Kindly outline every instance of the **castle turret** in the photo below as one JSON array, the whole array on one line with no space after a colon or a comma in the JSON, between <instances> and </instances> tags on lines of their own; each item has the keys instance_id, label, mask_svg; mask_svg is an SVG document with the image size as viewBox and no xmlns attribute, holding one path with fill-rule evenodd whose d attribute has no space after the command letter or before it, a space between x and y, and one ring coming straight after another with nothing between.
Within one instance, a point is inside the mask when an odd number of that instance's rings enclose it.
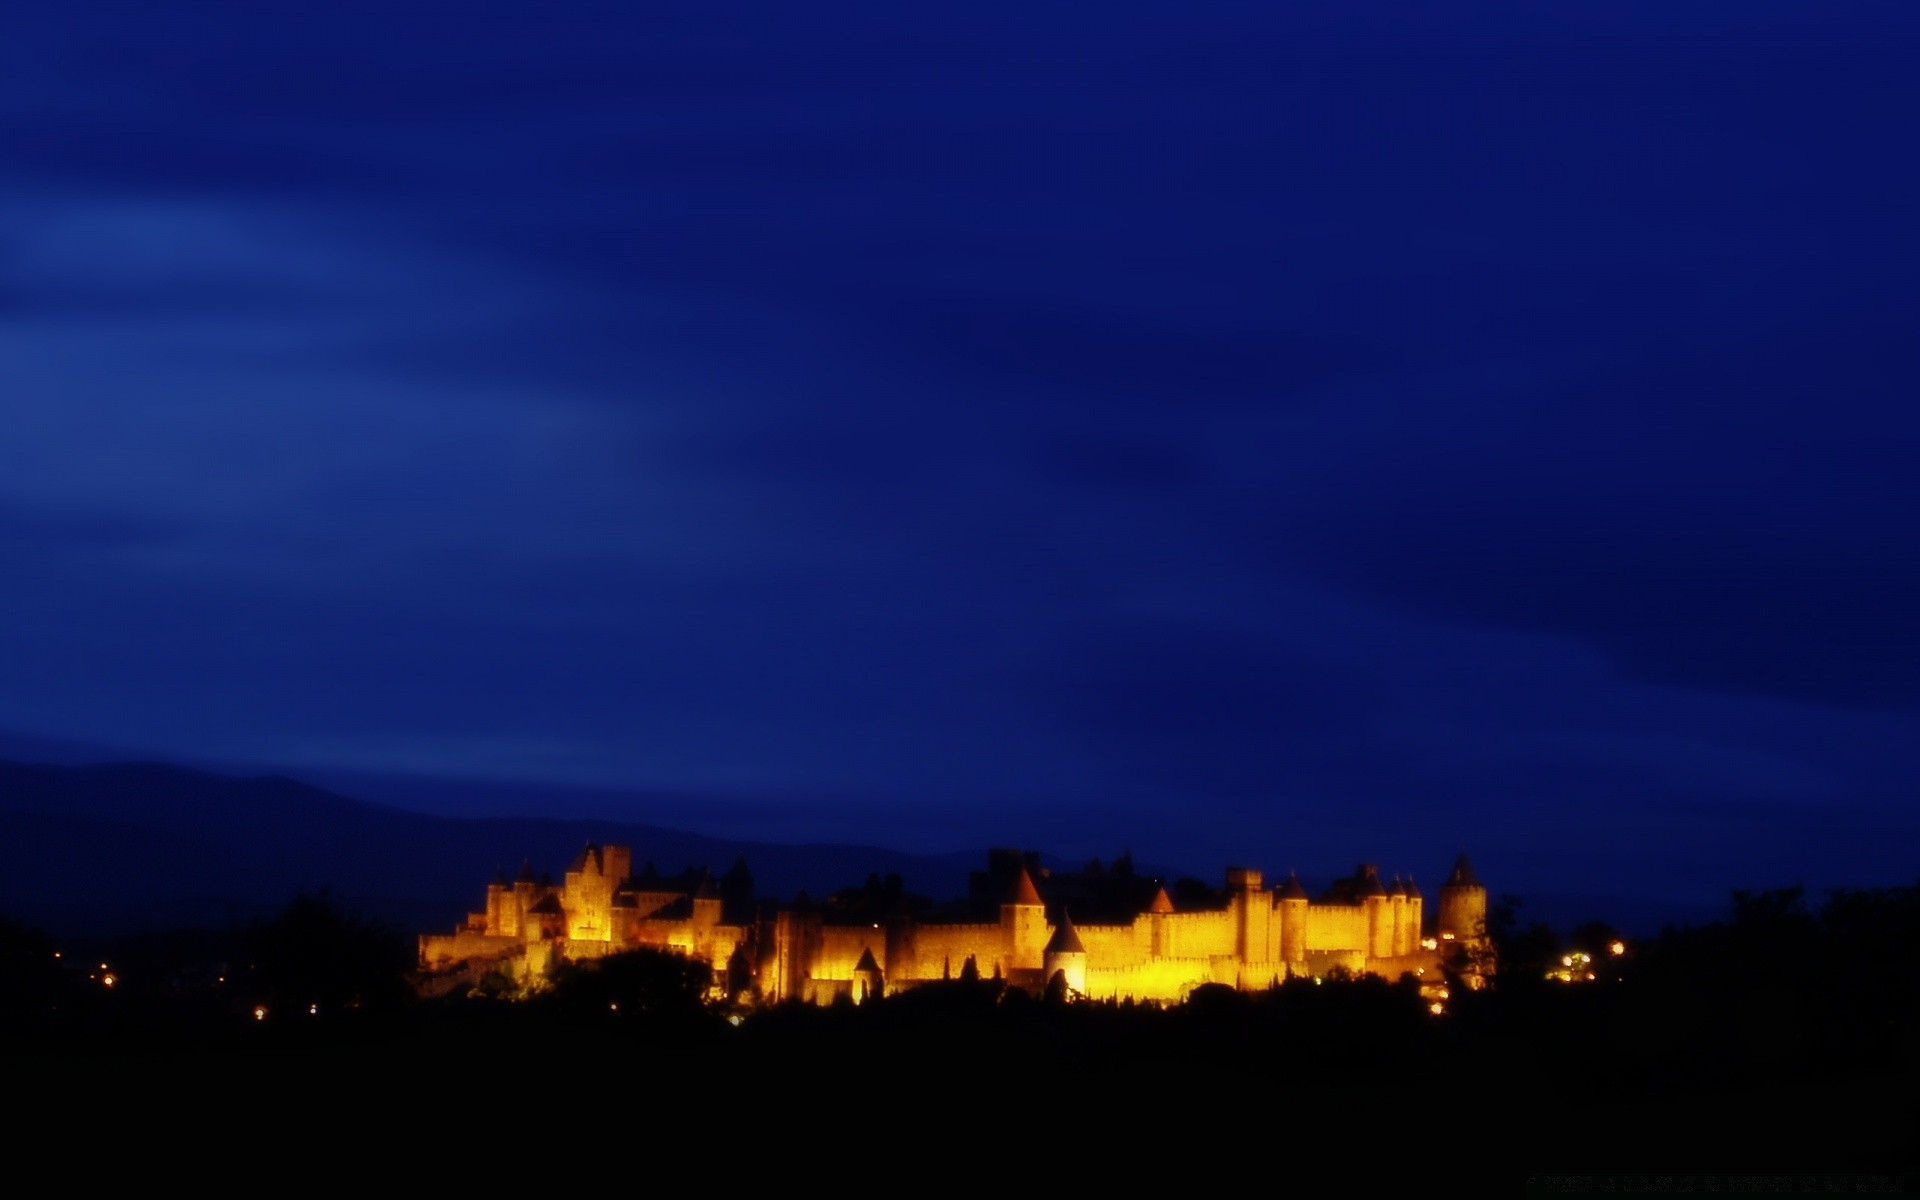
<instances>
[{"instance_id":1,"label":"castle turret","mask_svg":"<svg viewBox=\"0 0 1920 1200\"><path fill-rule=\"evenodd\" d=\"M522 866L509 891L500 896L497 925L490 910L489 932L496 935L531 939L534 933L529 927L527 914L537 899L537 886L530 860L523 860Z\"/></svg>"},{"instance_id":2,"label":"castle turret","mask_svg":"<svg viewBox=\"0 0 1920 1200\"><path fill-rule=\"evenodd\" d=\"M1003 953L1007 971L1042 968L1048 932L1043 901L1025 865L1021 864L1000 910L1004 944Z\"/></svg>"},{"instance_id":3,"label":"castle turret","mask_svg":"<svg viewBox=\"0 0 1920 1200\"><path fill-rule=\"evenodd\" d=\"M1392 918L1388 893L1373 864L1362 864L1359 869L1359 884L1358 893L1365 910L1367 937L1366 955L1370 959L1389 957L1392 953Z\"/></svg>"},{"instance_id":4,"label":"castle turret","mask_svg":"<svg viewBox=\"0 0 1920 1200\"><path fill-rule=\"evenodd\" d=\"M586 942L611 942L613 935L613 894L621 880L607 872L601 848L589 840L565 876L565 905L567 913L567 937L571 940Z\"/></svg>"},{"instance_id":5,"label":"castle turret","mask_svg":"<svg viewBox=\"0 0 1920 1200\"><path fill-rule=\"evenodd\" d=\"M1169 956L1168 918L1176 910L1164 886L1158 885L1147 909L1150 952L1155 959Z\"/></svg>"},{"instance_id":6,"label":"castle turret","mask_svg":"<svg viewBox=\"0 0 1920 1200\"><path fill-rule=\"evenodd\" d=\"M1235 937L1234 953L1244 968L1249 964L1264 964L1268 958L1268 928L1273 906L1264 893L1262 872L1246 867L1229 867L1226 878ZM1251 980L1243 980L1243 986L1264 986L1271 979L1271 972L1257 968L1250 972Z\"/></svg>"},{"instance_id":7,"label":"castle turret","mask_svg":"<svg viewBox=\"0 0 1920 1200\"><path fill-rule=\"evenodd\" d=\"M1407 934L1407 919L1405 885L1397 874L1388 888L1388 896L1391 918L1391 953L1396 956L1411 953L1411 944Z\"/></svg>"},{"instance_id":8,"label":"castle turret","mask_svg":"<svg viewBox=\"0 0 1920 1200\"><path fill-rule=\"evenodd\" d=\"M1304 973L1305 969L1309 907L1309 896L1296 873L1290 872L1287 881L1278 892L1276 901L1277 915L1281 923L1281 957L1291 968L1290 973Z\"/></svg>"},{"instance_id":9,"label":"castle turret","mask_svg":"<svg viewBox=\"0 0 1920 1200\"><path fill-rule=\"evenodd\" d=\"M718 884L710 869L702 868L700 877L692 894L690 907L692 922L691 935L696 956L712 959L716 932L722 921L724 904Z\"/></svg>"},{"instance_id":10,"label":"castle turret","mask_svg":"<svg viewBox=\"0 0 1920 1200\"><path fill-rule=\"evenodd\" d=\"M1425 935L1424 912L1424 901L1410 873L1403 882L1406 899L1408 930L1411 941L1405 953L1413 953L1418 950Z\"/></svg>"},{"instance_id":11,"label":"castle turret","mask_svg":"<svg viewBox=\"0 0 1920 1200\"><path fill-rule=\"evenodd\" d=\"M1458 857L1451 873L1439 889L1437 920L1437 935L1442 942L1477 944L1486 938L1487 894L1474 872L1464 850Z\"/></svg>"},{"instance_id":12,"label":"castle turret","mask_svg":"<svg viewBox=\"0 0 1920 1200\"><path fill-rule=\"evenodd\" d=\"M852 999L857 1004L882 997L884 993L884 976L870 949L864 949L852 973Z\"/></svg>"},{"instance_id":13,"label":"castle turret","mask_svg":"<svg viewBox=\"0 0 1920 1200\"><path fill-rule=\"evenodd\" d=\"M1056 927L1045 948L1043 959L1044 974L1050 991L1056 976L1060 976L1069 996L1084 995L1086 991L1087 953L1067 913L1062 911L1060 924Z\"/></svg>"}]
</instances>

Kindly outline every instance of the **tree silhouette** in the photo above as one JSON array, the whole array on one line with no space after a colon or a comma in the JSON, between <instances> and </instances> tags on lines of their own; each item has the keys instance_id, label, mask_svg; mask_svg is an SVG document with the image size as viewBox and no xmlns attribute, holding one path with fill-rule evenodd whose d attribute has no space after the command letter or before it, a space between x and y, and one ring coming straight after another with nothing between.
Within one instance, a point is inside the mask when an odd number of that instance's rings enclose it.
<instances>
[{"instance_id":1,"label":"tree silhouette","mask_svg":"<svg viewBox=\"0 0 1920 1200\"><path fill-rule=\"evenodd\" d=\"M551 973L551 987L539 1002L551 1010L574 1016L620 1016L672 1021L698 1021L708 1016L706 1004L714 973L707 964L666 949L641 947L593 959L563 963Z\"/></svg>"},{"instance_id":2,"label":"tree silhouette","mask_svg":"<svg viewBox=\"0 0 1920 1200\"><path fill-rule=\"evenodd\" d=\"M247 977L258 996L273 1006L295 1006L329 1012L344 1010L389 1011L401 1007L412 997L407 978L416 961L414 947L404 933L344 909L325 887L316 893L300 892L276 917L244 929L239 940L247 966Z\"/></svg>"}]
</instances>

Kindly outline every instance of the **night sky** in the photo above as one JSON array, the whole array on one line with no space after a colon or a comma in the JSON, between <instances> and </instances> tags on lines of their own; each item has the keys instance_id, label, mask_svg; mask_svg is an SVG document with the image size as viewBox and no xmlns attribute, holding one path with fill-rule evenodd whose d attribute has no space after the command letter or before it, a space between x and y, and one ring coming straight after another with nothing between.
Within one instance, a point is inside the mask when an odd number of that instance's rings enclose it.
<instances>
[{"instance_id":1,"label":"night sky","mask_svg":"<svg viewBox=\"0 0 1920 1200\"><path fill-rule=\"evenodd\" d=\"M220 764L474 780L472 813L494 811L482 781L608 790L553 798L550 810L779 841L854 841L927 852L1001 845L1155 860L1216 880L1229 861L1325 877L1365 859L1432 889L1463 848L1495 892L1552 888L1718 902L1734 887L1912 884L1920 873L1920 174L1920 6L1909 2L1539 3L798 4L64 3L9 13L0 64L0 729Z\"/></svg>"}]
</instances>

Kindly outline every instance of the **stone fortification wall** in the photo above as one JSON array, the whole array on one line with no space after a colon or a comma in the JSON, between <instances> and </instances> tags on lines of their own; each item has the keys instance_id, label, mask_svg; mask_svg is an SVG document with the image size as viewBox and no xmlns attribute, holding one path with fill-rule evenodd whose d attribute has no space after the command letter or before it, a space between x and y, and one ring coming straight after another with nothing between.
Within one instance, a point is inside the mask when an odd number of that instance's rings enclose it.
<instances>
[{"instance_id":1,"label":"stone fortification wall","mask_svg":"<svg viewBox=\"0 0 1920 1200\"><path fill-rule=\"evenodd\" d=\"M886 962L886 933L884 929L866 925L837 926L824 924L819 930L819 947L810 966L810 974L816 982L824 980L850 980L863 952L871 952L876 963Z\"/></svg>"},{"instance_id":2,"label":"stone fortification wall","mask_svg":"<svg viewBox=\"0 0 1920 1200\"><path fill-rule=\"evenodd\" d=\"M1309 950L1305 966L1306 974L1310 976L1323 977L1338 972L1356 976L1366 973L1368 961L1363 946L1349 949Z\"/></svg>"},{"instance_id":3,"label":"stone fortification wall","mask_svg":"<svg viewBox=\"0 0 1920 1200\"><path fill-rule=\"evenodd\" d=\"M422 935L419 940L420 962L430 969L444 968L462 960L481 960L497 958L517 953L523 944L520 938L491 935L464 930L451 935Z\"/></svg>"},{"instance_id":4,"label":"stone fortification wall","mask_svg":"<svg viewBox=\"0 0 1920 1200\"><path fill-rule=\"evenodd\" d=\"M1100 1000L1128 997L1160 1003L1179 1003L1194 987L1214 981L1214 960L1207 956L1180 958L1164 958L1123 967L1088 966L1085 990L1089 997Z\"/></svg>"},{"instance_id":5,"label":"stone fortification wall","mask_svg":"<svg viewBox=\"0 0 1920 1200\"><path fill-rule=\"evenodd\" d=\"M1233 953L1237 938L1236 924L1231 911L1206 911L1168 914L1163 916L1165 940L1161 956L1168 958L1201 957Z\"/></svg>"},{"instance_id":6,"label":"stone fortification wall","mask_svg":"<svg viewBox=\"0 0 1920 1200\"><path fill-rule=\"evenodd\" d=\"M1150 938L1145 919L1137 922L1121 925L1076 925L1075 929L1091 963L1101 963L1109 966L1122 967L1145 961L1150 955Z\"/></svg>"},{"instance_id":7,"label":"stone fortification wall","mask_svg":"<svg viewBox=\"0 0 1920 1200\"><path fill-rule=\"evenodd\" d=\"M1308 907L1305 944L1309 955L1316 951L1366 950L1369 945L1369 929L1366 910L1363 905L1315 904Z\"/></svg>"},{"instance_id":8,"label":"stone fortification wall","mask_svg":"<svg viewBox=\"0 0 1920 1200\"><path fill-rule=\"evenodd\" d=\"M923 980L939 979L949 971L952 978L959 978L967 957L974 956L977 970L983 978L991 976L1004 948L1004 936L1001 924L980 924L920 925L914 931L915 963L912 977Z\"/></svg>"},{"instance_id":9,"label":"stone fortification wall","mask_svg":"<svg viewBox=\"0 0 1920 1200\"><path fill-rule=\"evenodd\" d=\"M687 921L654 917L647 917L628 921L623 940L628 945L674 950L683 954L694 954L694 932Z\"/></svg>"}]
</instances>

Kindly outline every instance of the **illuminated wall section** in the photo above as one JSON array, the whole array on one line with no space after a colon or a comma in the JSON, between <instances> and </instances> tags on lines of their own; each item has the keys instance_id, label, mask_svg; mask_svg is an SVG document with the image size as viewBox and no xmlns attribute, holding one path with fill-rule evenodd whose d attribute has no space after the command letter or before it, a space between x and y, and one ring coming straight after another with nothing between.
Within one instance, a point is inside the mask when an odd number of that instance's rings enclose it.
<instances>
[{"instance_id":1,"label":"illuminated wall section","mask_svg":"<svg viewBox=\"0 0 1920 1200\"><path fill-rule=\"evenodd\" d=\"M1317 904L1308 906L1305 936L1305 949L1310 957L1315 951L1366 949L1370 945L1366 910L1362 905Z\"/></svg>"},{"instance_id":2,"label":"illuminated wall section","mask_svg":"<svg viewBox=\"0 0 1920 1200\"><path fill-rule=\"evenodd\" d=\"M1164 915L1165 945L1161 956L1170 958L1199 957L1233 954L1237 932L1231 911L1204 912L1178 912Z\"/></svg>"},{"instance_id":3,"label":"illuminated wall section","mask_svg":"<svg viewBox=\"0 0 1920 1200\"><path fill-rule=\"evenodd\" d=\"M850 981L862 954L871 952L876 962L884 962L886 955L886 934L881 927L862 924L853 926L822 926L819 931L819 947L809 967L810 976L816 982L827 980Z\"/></svg>"},{"instance_id":4,"label":"illuminated wall section","mask_svg":"<svg viewBox=\"0 0 1920 1200\"><path fill-rule=\"evenodd\" d=\"M990 978L998 966L1004 974L1004 934L1001 924L984 924L922 925L915 930L914 943L916 951L914 977L921 980L939 979L948 971L957 980L967 958L972 955L981 978Z\"/></svg>"},{"instance_id":5,"label":"illuminated wall section","mask_svg":"<svg viewBox=\"0 0 1920 1200\"><path fill-rule=\"evenodd\" d=\"M1129 967L1145 962L1151 952L1151 938L1147 920L1143 918L1129 924L1119 925L1075 925L1078 935L1087 952L1090 964L1099 964L1110 967Z\"/></svg>"},{"instance_id":6,"label":"illuminated wall section","mask_svg":"<svg viewBox=\"0 0 1920 1200\"><path fill-rule=\"evenodd\" d=\"M1095 1000L1117 1000L1131 998L1137 1002L1180 1003L1194 987L1215 981L1212 958L1164 958L1121 967L1090 965L1086 971L1086 994ZM1097 963L1090 954L1090 963Z\"/></svg>"}]
</instances>

